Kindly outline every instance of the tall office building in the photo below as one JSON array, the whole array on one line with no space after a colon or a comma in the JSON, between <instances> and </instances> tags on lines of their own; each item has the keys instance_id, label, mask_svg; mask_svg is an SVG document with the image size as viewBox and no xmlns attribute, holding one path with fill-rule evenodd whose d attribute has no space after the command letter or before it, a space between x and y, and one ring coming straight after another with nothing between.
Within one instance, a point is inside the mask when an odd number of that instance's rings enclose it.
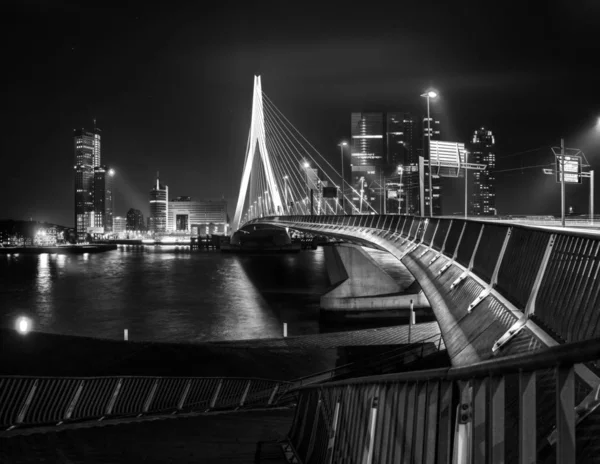
<instances>
[{"instance_id":1,"label":"tall office building","mask_svg":"<svg viewBox=\"0 0 600 464\"><path fill-rule=\"evenodd\" d=\"M100 129L94 127L93 131L88 131L84 129L74 130L74 169L75 173L74 180L74 219L76 232L78 240L84 240L89 227L95 227L94 210L94 168L100 166L101 156L101 142Z\"/></svg>"},{"instance_id":2,"label":"tall office building","mask_svg":"<svg viewBox=\"0 0 600 464\"><path fill-rule=\"evenodd\" d=\"M491 131L482 127L475 131L471 140L470 149L471 152L470 161L474 163L486 165L486 169L482 171L474 171L473 176L473 183L471 209L471 214L476 215L496 215L495 192L495 178L494 174L495 164L495 157L494 150L495 140Z\"/></svg>"},{"instance_id":3,"label":"tall office building","mask_svg":"<svg viewBox=\"0 0 600 464\"><path fill-rule=\"evenodd\" d=\"M112 232L113 226L113 182L114 171L104 166L98 166L94 168L94 196L93 194L94 204L93 216L94 222L93 227L104 232Z\"/></svg>"},{"instance_id":4,"label":"tall office building","mask_svg":"<svg viewBox=\"0 0 600 464\"><path fill-rule=\"evenodd\" d=\"M351 171L352 177L351 184L355 190L352 194L352 202L361 213L368 213L372 211L371 207L378 211L381 209L381 202L383 190L383 170L386 164L384 140L384 113L355 112L351 114Z\"/></svg>"},{"instance_id":5,"label":"tall office building","mask_svg":"<svg viewBox=\"0 0 600 464\"><path fill-rule=\"evenodd\" d=\"M126 215L126 231L144 231L146 228L146 226L143 215L140 210L136 209L130 208Z\"/></svg>"},{"instance_id":6,"label":"tall office building","mask_svg":"<svg viewBox=\"0 0 600 464\"><path fill-rule=\"evenodd\" d=\"M387 192L387 211L415 214L419 212L419 194L418 157L422 142L422 137L419 131L418 121L409 113L393 112L387 114L386 143L387 163L386 176L388 180L386 184Z\"/></svg>"},{"instance_id":7,"label":"tall office building","mask_svg":"<svg viewBox=\"0 0 600 464\"><path fill-rule=\"evenodd\" d=\"M226 234L228 227L227 203L225 200L213 201L198 201L192 200L190 196L181 196L169 201L167 228L167 232L178 232L193 233L195 228L197 233L203 234L216 233L221 233Z\"/></svg>"},{"instance_id":8,"label":"tall office building","mask_svg":"<svg viewBox=\"0 0 600 464\"><path fill-rule=\"evenodd\" d=\"M390 211L414 214L421 214L419 157L424 157L424 166L422 176L424 180L425 193L424 197L425 215L429 215L429 203L430 199L428 171L428 132L431 128L431 140L441 140L440 118L434 114L430 115L431 120L429 124L427 118L416 118L409 113L401 112L375 113L351 113L351 133L352 137L351 158L352 185L358 193L353 192L353 202L359 210L362 188L363 214L372 211L365 203L369 203L377 212ZM441 178L434 174L432 181L434 215L441 214ZM386 198L386 205L382 204Z\"/></svg>"},{"instance_id":9,"label":"tall office building","mask_svg":"<svg viewBox=\"0 0 600 464\"><path fill-rule=\"evenodd\" d=\"M156 233L163 233L167 231L168 201L168 186L160 184L159 178L157 173L156 183L155 187L150 192L150 205L149 228L150 231Z\"/></svg>"}]
</instances>

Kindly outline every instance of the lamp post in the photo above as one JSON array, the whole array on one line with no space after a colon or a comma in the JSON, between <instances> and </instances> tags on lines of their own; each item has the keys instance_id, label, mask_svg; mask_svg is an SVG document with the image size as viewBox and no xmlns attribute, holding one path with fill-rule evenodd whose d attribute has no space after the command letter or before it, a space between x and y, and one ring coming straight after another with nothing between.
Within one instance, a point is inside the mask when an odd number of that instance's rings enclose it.
<instances>
[{"instance_id":1,"label":"lamp post","mask_svg":"<svg viewBox=\"0 0 600 464\"><path fill-rule=\"evenodd\" d=\"M265 195L264 199L265 205L265 212L266 212L265 216L271 215L270 214L270 209L271 211L270 204L270 203L268 199L268 193L269 195L268 189L266 192L265 190Z\"/></svg>"},{"instance_id":2,"label":"lamp post","mask_svg":"<svg viewBox=\"0 0 600 464\"><path fill-rule=\"evenodd\" d=\"M468 195L468 173L467 168L468 156L469 152L465 150L465 161L464 165L465 181L465 198L464 202L465 206L464 214L464 218L467 219L468 213L468 199L467 201Z\"/></svg>"},{"instance_id":3,"label":"lamp post","mask_svg":"<svg viewBox=\"0 0 600 464\"><path fill-rule=\"evenodd\" d=\"M284 181L284 198L285 204L284 213L289 214L289 208L288 203L287 190L288 186L287 185L288 179L288 175L284 175L283 177Z\"/></svg>"},{"instance_id":4,"label":"lamp post","mask_svg":"<svg viewBox=\"0 0 600 464\"><path fill-rule=\"evenodd\" d=\"M310 168L310 164L309 162L305 160L303 164L303 166L305 170L305 176L307 195L307 203L310 197L310 215L314 214L313 213L312 208L312 189L310 189L308 175L308 169Z\"/></svg>"},{"instance_id":5,"label":"lamp post","mask_svg":"<svg viewBox=\"0 0 600 464\"><path fill-rule=\"evenodd\" d=\"M342 214L346 215L345 214L345 208L344 189L344 182L345 178L344 173L344 162L343 151L343 147L347 145L347 142L341 142L341 143L337 145L340 147L341 161L341 185L342 207Z\"/></svg>"},{"instance_id":6,"label":"lamp post","mask_svg":"<svg viewBox=\"0 0 600 464\"><path fill-rule=\"evenodd\" d=\"M426 97L427 105L427 122L428 126L427 130L428 142L428 160L429 180L428 178L430 200L429 207L429 216L432 217L433 215L433 200L432 181L431 158L431 129L430 106L430 99L434 99L438 96L437 92L433 90L430 90L421 95L421 97Z\"/></svg>"}]
</instances>

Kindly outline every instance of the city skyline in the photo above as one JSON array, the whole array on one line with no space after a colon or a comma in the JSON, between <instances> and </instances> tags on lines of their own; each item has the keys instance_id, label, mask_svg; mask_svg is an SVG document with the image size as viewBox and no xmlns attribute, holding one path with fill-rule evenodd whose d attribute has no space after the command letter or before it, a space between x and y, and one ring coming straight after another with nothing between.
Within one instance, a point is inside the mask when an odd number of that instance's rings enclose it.
<instances>
[{"instance_id":1,"label":"city skyline","mask_svg":"<svg viewBox=\"0 0 600 464\"><path fill-rule=\"evenodd\" d=\"M57 24L42 44L34 34L19 41L8 57L10 73L16 85L7 96L7 106L16 110L7 127L6 152L21 151L26 136L25 155L34 162L24 167L20 157L9 157L7 168L13 175L0 187L3 199L25 179L34 184L15 201L0 200L0 218L33 218L71 226L73 212L68 167L72 161L67 132L96 118L103 131L103 147L116 171L115 215L124 215L130 207L146 212L147 184L156 169L177 183L177 191L198 198L222 198L233 204L238 189L250 116L252 74L261 73L265 91L324 155L335 162L339 158L338 142L351 136L346 117L352 111L386 111L399 108L421 117L425 106L419 94L432 85L441 95L434 105L447 122L448 140L468 141L474 127L491 127L497 137L497 168L507 167L502 156L537 147L557 145L564 135L568 145L583 149L592 163L597 156L598 137L589 137L600 111L590 60L577 60L592 51L591 31L597 7L587 2L584 7L551 5L543 17L517 17L508 8L484 7L474 10L443 6L430 16L425 6L407 10L404 19L383 18L372 10L364 13L366 26L360 30L348 26L359 23L359 16L350 12L326 13L320 20L302 11L286 25L268 20L263 11L214 9L199 20L193 8L169 14L160 31L154 31L161 14L147 7L118 10L102 10L73 7L62 10L25 6L15 7L15 20L22 30L46 31L46 24ZM499 213L523 207L524 186L507 196L505 186L523 182L508 173L497 178ZM83 15L100 28L93 38L63 33ZM328 21L331 27L316 31L308 41L302 34L307 22L316 26ZM569 23L580 24L577 42L556 26ZM530 203L530 210L556 211L556 201ZM473 27L467 31L450 26L449 16ZM96 58L81 63L81 73L69 72L84 54ZM258 28L238 27L248 18L255 18ZM502 33L505 19L512 18L510 37ZM206 39L216 33L220 45L208 46ZM34 72L23 72L26 57ZM356 52L363 57L361 63L351 61ZM283 9L271 11L283 18ZM46 66L51 73L36 72ZM38 129L29 136L31 124ZM568 70L577 64L577 74ZM52 163L42 163L51 154ZM586 196L573 188L575 196ZM271 40L265 43L267 29ZM428 21L411 21L423 17Z\"/></svg>"}]
</instances>

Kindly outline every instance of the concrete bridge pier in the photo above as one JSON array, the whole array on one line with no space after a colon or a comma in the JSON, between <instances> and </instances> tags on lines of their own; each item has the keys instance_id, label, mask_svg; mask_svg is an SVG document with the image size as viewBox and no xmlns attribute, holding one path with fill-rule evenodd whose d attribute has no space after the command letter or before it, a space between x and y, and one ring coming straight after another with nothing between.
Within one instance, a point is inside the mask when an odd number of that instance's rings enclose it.
<instances>
[{"instance_id":1,"label":"concrete bridge pier","mask_svg":"<svg viewBox=\"0 0 600 464\"><path fill-rule=\"evenodd\" d=\"M361 318L410 316L411 300L416 313L430 308L429 303L422 290L414 278L406 282L399 282L395 280L367 253L360 246L345 244L324 247L327 271L332 287L320 300L321 314L326 317Z\"/></svg>"}]
</instances>

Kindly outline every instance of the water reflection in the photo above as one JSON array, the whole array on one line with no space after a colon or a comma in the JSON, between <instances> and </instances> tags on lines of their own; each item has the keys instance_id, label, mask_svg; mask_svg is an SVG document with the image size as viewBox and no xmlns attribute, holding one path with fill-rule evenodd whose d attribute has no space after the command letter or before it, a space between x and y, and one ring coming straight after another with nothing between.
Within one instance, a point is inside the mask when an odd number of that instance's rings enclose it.
<instances>
[{"instance_id":1,"label":"water reflection","mask_svg":"<svg viewBox=\"0 0 600 464\"><path fill-rule=\"evenodd\" d=\"M27 311L38 330L107 338L122 339L124 327L128 329L131 340L177 341L232 339L281 336L281 321L289 322L289 335L318 332L318 298L328 285L321 252L307 251L296 255L250 256L227 255L216 252L192 251L187 247L174 245L170 247L124 247L105 253L78 255L23 255L18 259L0 260L0 325L11 328L15 317Z\"/></svg>"}]
</instances>

